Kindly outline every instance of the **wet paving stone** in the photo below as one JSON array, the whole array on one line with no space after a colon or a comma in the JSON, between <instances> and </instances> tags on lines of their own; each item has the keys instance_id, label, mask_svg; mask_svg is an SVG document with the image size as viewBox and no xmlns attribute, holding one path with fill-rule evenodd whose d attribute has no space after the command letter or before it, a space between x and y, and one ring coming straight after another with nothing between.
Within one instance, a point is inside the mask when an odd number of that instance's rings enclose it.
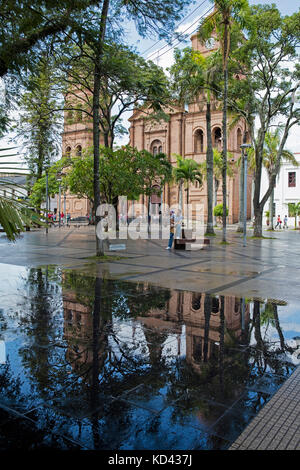
<instances>
[{"instance_id":1,"label":"wet paving stone","mask_svg":"<svg viewBox=\"0 0 300 470\"><path fill-rule=\"evenodd\" d=\"M253 416L245 414L236 414L228 411L215 423L211 429L211 433L221 438L221 439L225 439L230 442L234 442L237 438L250 422L253 418Z\"/></svg>"},{"instance_id":2,"label":"wet paving stone","mask_svg":"<svg viewBox=\"0 0 300 470\"><path fill-rule=\"evenodd\" d=\"M256 415L270 399L272 395L258 391L246 390L239 400L230 407L230 411L238 416L243 416L250 419Z\"/></svg>"},{"instance_id":3,"label":"wet paving stone","mask_svg":"<svg viewBox=\"0 0 300 470\"><path fill-rule=\"evenodd\" d=\"M4 288L12 294L10 299L0 291L0 448L33 449L148 449L165 450L188 449L226 449L278 390L300 362L299 317L291 306L266 299L243 299L238 297L203 294L189 291L170 290L149 284L103 279L51 266L42 268L10 269ZM26 433L26 438L22 443L21 432Z\"/></svg>"},{"instance_id":4,"label":"wet paving stone","mask_svg":"<svg viewBox=\"0 0 300 470\"><path fill-rule=\"evenodd\" d=\"M12 412L9 413L0 407L0 451L7 450L15 450L15 449L27 451L32 450L76 450L81 449L79 445L69 439L62 436L56 435L47 429L43 428L39 429L34 421L26 416L22 416L16 413Z\"/></svg>"}]
</instances>

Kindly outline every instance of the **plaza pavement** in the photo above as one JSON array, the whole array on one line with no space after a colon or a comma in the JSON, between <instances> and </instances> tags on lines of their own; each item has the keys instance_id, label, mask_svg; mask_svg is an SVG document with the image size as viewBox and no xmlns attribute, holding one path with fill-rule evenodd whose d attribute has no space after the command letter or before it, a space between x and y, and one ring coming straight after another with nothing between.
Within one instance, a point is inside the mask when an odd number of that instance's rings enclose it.
<instances>
[{"instance_id":1,"label":"plaza pavement","mask_svg":"<svg viewBox=\"0 0 300 470\"><path fill-rule=\"evenodd\" d=\"M271 299L296 303L300 302L300 231L288 230L279 230L275 232L264 232L264 236L271 237L262 240L247 238L247 247L243 247L242 236L236 233L236 227L228 227L228 245L221 244L221 230L216 230L217 236L211 238L211 244L200 251L190 251L166 250L167 240L115 240L110 243L126 243L126 250L106 253L114 258L108 262L97 262L92 258L95 253L95 232L93 227L50 228L48 236L43 229L24 233L15 243L8 242L4 235L0 233L0 257L1 269L5 269L6 264L25 266L38 266L52 264L58 264L66 268L78 270L84 274L100 275L106 278L147 282L164 287L223 295L232 295L241 297ZM300 370L298 366L292 375L252 421L232 446L230 450L259 450L300 449L299 417L300 413L299 395L300 389ZM247 235L251 238L252 232L250 228ZM116 259L117 254L121 259Z\"/></svg>"},{"instance_id":2,"label":"plaza pavement","mask_svg":"<svg viewBox=\"0 0 300 470\"><path fill-rule=\"evenodd\" d=\"M248 229L247 247L243 247L241 235L236 233L235 227L228 227L228 245L221 245L221 230L216 230L217 237L210 237L210 245L199 251L166 250L167 240L111 240L111 244L126 244L126 250L112 252L107 251L106 254L113 257L111 262L99 263L90 258L95 255L95 233L93 227L50 228L47 236L44 229L23 233L15 243L8 242L4 235L0 233L0 263L27 266L37 266L49 264L58 264L88 273L126 280L149 282L164 287L195 291L203 293L219 294L273 299L285 301L300 301L300 231L288 230L289 231L263 232L268 239L251 239L252 231ZM116 260L116 255L121 258Z\"/></svg>"}]
</instances>

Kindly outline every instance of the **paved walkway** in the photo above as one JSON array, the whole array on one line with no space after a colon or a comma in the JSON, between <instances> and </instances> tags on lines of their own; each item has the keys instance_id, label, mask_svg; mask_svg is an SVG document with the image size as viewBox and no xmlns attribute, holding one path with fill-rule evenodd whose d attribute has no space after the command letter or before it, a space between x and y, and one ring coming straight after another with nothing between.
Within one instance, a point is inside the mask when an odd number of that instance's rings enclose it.
<instances>
[{"instance_id":1,"label":"paved walkway","mask_svg":"<svg viewBox=\"0 0 300 470\"><path fill-rule=\"evenodd\" d=\"M300 404L299 400L300 384L300 367L298 367L291 376L251 422L248 426L231 447L229 450L300 450L300 431L299 427L300 413Z\"/></svg>"},{"instance_id":2,"label":"paved walkway","mask_svg":"<svg viewBox=\"0 0 300 470\"><path fill-rule=\"evenodd\" d=\"M194 252L165 251L166 241L156 240L116 241L112 243L126 243L126 251L107 253L111 256L120 255L120 259L115 258L109 262L96 262L91 258L95 252L95 238L94 227L72 228L51 229L47 235L41 230L23 234L16 243L9 243L2 234L0 240L0 249L1 263L28 266L36 266L50 264L60 264L67 268L79 270L83 273L104 276L108 278L148 282L169 288L252 298L274 299L299 305L300 297L300 231L279 231L275 233L265 232L264 235L271 238L260 240L248 238L246 249L242 244L242 237L233 230L228 230L228 245L221 245L221 231L217 232L217 236L211 240L211 245L202 250ZM261 449L300 449L299 421L300 371L299 366L294 373L255 418L231 447L232 450Z\"/></svg>"},{"instance_id":3,"label":"paved walkway","mask_svg":"<svg viewBox=\"0 0 300 470\"><path fill-rule=\"evenodd\" d=\"M242 243L242 237L233 230L228 230L228 245L221 245L221 231L217 230L217 237L211 239L211 245L199 251L192 252L173 250L165 250L167 240L114 240L113 244L126 243L126 250L117 252L108 252L109 257L117 255L121 257L108 263L96 263L92 258L95 254L95 232L93 227L83 227L81 228L71 228L51 229L47 236L44 230L24 233L16 243L8 243L3 234L0 238L0 262L25 266L37 266L49 264L59 264L69 268L79 269L83 272L117 279L149 282L164 287L205 293L240 296L244 297L276 299L285 302L300 302L300 231L278 231L274 233L265 232L265 236L273 238L260 240L248 238L246 249Z\"/></svg>"}]
</instances>

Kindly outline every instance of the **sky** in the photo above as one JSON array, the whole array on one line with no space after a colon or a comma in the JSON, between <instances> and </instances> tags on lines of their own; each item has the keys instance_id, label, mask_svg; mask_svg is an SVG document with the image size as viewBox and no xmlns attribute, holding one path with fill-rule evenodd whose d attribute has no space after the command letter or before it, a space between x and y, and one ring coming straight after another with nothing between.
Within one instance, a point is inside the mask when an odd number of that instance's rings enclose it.
<instances>
[{"instance_id":1,"label":"sky","mask_svg":"<svg viewBox=\"0 0 300 470\"><path fill-rule=\"evenodd\" d=\"M176 39L170 46L163 40L159 41L158 38L144 39L139 37L131 25L128 26L126 37L129 43L136 48L139 53L146 59L150 59L165 69L169 67L173 61L173 53L175 47L182 48L190 45L189 37L196 31L201 17L211 11L212 7L212 3L208 0L197 0L187 9L184 16L175 29L177 31L186 34L188 40L180 42ZM297 11L300 6L300 0L248 0L251 5L262 3L267 4L275 3L282 14L289 15ZM290 136L286 147L293 152L300 151L300 135L299 127L295 127ZM130 126L127 120L131 113L127 113L124 117L123 125L127 128ZM128 136L125 136L116 143L119 145L128 143ZM0 140L0 148L8 143L9 137Z\"/></svg>"},{"instance_id":2,"label":"sky","mask_svg":"<svg viewBox=\"0 0 300 470\"><path fill-rule=\"evenodd\" d=\"M211 12L213 5L209 0L197 0L194 4L189 7L184 15L184 19L180 21L178 27L174 29L186 35L186 40L182 41L176 40L170 45L163 40L159 41L156 39L140 39L133 30L128 30L128 36L132 45L134 45L144 58L151 60L158 65L166 69L172 65L173 61L174 48L182 48L190 45L190 37L196 30L202 17ZM300 7L300 0L249 0L250 5L261 4L275 4L280 11L282 15L290 15L297 11ZM291 130L286 147L293 152L300 152L300 131L298 126ZM118 142L122 144L127 144L127 136ZM129 118L131 113L127 114Z\"/></svg>"}]
</instances>

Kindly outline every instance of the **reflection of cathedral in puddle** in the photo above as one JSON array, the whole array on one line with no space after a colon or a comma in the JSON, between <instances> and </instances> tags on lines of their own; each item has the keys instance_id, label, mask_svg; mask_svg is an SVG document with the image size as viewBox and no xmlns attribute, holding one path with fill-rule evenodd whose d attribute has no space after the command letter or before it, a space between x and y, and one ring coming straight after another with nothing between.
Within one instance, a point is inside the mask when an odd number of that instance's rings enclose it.
<instances>
[{"instance_id":1,"label":"reflection of cathedral in puddle","mask_svg":"<svg viewBox=\"0 0 300 470\"><path fill-rule=\"evenodd\" d=\"M217 357L222 334L221 296L209 296L205 294L172 290L164 308L152 308L141 316L136 317L137 322L141 325L149 352L149 357L152 364L160 360L164 342L169 336L177 337L177 350L174 354L181 355L183 330L185 338L186 360L196 371L201 372L201 364L206 360L210 361ZM93 332L94 328L92 308L86 306L77 301L75 293L69 292L63 295L64 315L64 334L68 344L67 358L76 372L90 365L95 358L95 350L93 350ZM224 340L226 345L227 339L231 343L233 337L238 344L243 339L243 331L249 323L249 306L242 307L242 299L232 296L225 296L224 301ZM100 325L98 338L97 361L99 366L103 365L108 353L108 331ZM131 327L133 339L135 335L135 329Z\"/></svg>"},{"instance_id":2,"label":"reflection of cathedral in puddle","mask_svg":"<svg viewBox=\"0 0 300 470\"><path fill-rule=\"evenodd\" d=\"M221 296L210 296L203 294L184 291L171 291L171 295L165 310L151 310L146 317L141 317L137 318L148 328L151 329L167 330L170 334L176 334L178 339L178 347L177 354L181 355L180 346L180 340L183 324L185 327L186 361L193 366L195 370L201 370L200 364L205 360L209 360L218 355L221 331ZM228 335L233 336L237 342L242 341L244 330L249 323L249 305L246 304L243 309L242 299L232 296L226 296L224 299L224 313L225 331L224 340L228 339ZM209 311L205 308L205 304L209 307ZM206 347L207 353L203 352Z\"/></svg>"},{"instance_id":3,"label":"reflection of cathedral in puddle","mask_svg":"<svg viewBox=\"0 0 300 470\"><path fill-rule=\"evenodd\" d=\"M95 328L93 313L93 308L77 301L75 292L69 292L63 294L64 322L64 337L68 344L66 357L75 372L82 373L90 368L95 361L97 355L97 361L99 368L104 363L107 352L107 336L105 330L103 331L98 323L97 328Z\"/></svg>"}]
</instances>

